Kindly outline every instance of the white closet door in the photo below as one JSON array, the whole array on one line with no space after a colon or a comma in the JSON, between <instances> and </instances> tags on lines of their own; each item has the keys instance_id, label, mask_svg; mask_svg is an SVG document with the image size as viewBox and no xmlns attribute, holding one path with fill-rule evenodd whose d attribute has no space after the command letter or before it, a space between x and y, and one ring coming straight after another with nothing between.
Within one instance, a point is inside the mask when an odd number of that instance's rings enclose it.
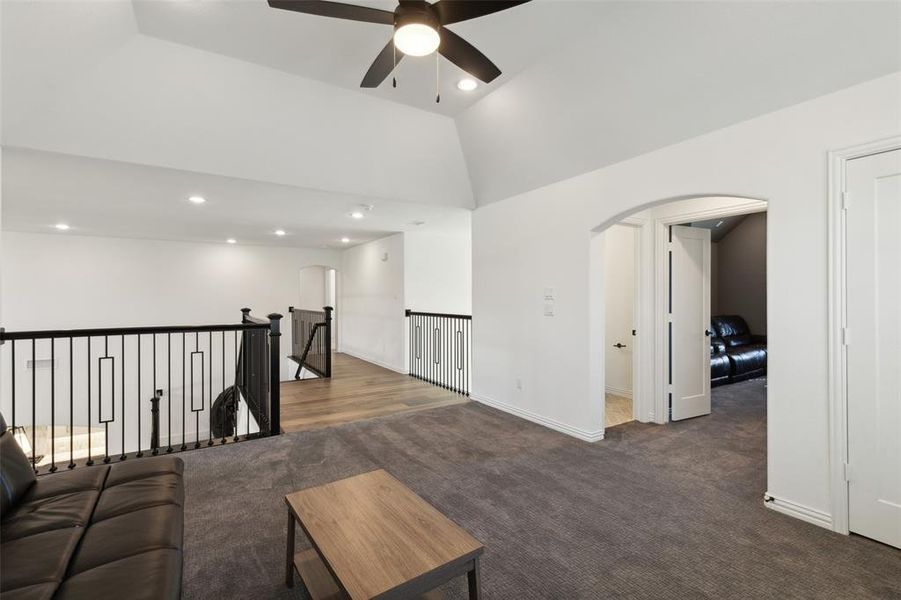
<instances>
[{"instance_id":1,"label":"white closet door","mask_svg":"<svg viewBox=\"0 0 901 600\"><path fill-rule=\"evenodd\" d=\"M851 531L901 548L901 150L850 160L847 168L846 257L848 349L847 354L848 444L849 458L849 526Z\"/></svg>"},{"instance_id":2,"label":"white closet door","mask_svg":"<svg viewBox=\"0 0 901 600\"><path fill-rule=\"evenodd\" d=\"M710 325L710 233L708 229L679 226L672 226L671 291L671 318L672 420L679 420L709 414L711 410L710 387L710 361L709 340L706 333Z\"/></svg>"}]
</instances>

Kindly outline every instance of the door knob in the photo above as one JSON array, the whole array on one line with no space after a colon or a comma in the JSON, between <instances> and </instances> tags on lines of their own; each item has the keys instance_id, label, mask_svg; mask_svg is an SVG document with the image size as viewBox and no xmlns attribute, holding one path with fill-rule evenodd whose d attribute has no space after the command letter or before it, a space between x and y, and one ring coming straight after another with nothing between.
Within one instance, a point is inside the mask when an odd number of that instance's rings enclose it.
<instances>
[{"instance_id":1,"label":"door knob","mask_svg":"<svg viewBox=\"0 0 901 600\"><path fill-rule=\"evenodd\" d=\"M626 345L618 342L619 343L614 344L613 346L617 348L622 348L626 347Z\"/></svg>"},{"instance_id":2,"label":"door knob","mask_svg":"<svg viewBox=\"0 0 901 600\"><path fill-rule=\"evenodd\" d=\"M710 337L712 334L711 330L705 329L705 336Z\"/></svg>"}]
</instances>

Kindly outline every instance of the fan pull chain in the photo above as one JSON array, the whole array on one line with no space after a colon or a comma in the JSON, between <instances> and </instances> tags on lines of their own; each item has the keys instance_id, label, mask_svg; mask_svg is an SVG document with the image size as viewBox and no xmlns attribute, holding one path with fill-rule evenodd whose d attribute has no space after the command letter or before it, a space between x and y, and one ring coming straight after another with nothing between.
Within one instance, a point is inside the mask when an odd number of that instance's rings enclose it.
<instances>
[{"instance_id":1,"label":"fan pull chain","mask_svg":"<svg viewBox=\"0 0 901 600\"><path fill-rule=\"evenodd\" d=\"M393 52L393 58L392 81L392 87L395 88L397 87L397 83L396 76L393 74L396 70L397 64L397 60L396 53L397 49L395 44L392 44Z\"/></svg>"},{"instance_id":2,"label":"fan pull chain","mask_svg":"<svg viewBox=\"0 0 901 600\"><path fill-rule=\"evenodd\" d=\"M435 54L436 58L436 103L440 103L440 94L439 81L440 71L439 67L440 63L439 54L436 50Z\"/></svg>"}]
</instances>

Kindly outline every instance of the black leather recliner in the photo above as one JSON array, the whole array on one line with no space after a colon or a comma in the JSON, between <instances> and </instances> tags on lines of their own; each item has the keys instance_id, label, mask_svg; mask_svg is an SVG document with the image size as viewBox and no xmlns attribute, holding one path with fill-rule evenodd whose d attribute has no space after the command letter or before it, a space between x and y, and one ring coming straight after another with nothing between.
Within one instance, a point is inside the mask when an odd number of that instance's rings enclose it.
<instances>
[{"instance_id":1,"label":"black leather recliner","mask_svg":"<svg viewBox=\"0 0 901 600\"><path fill-rule=\"evenodd\" d=\"M741 316L735 315L713 316L711 324L711 382L713 386L759 377L766 374L767 366L767 350L766 337L751 334L746 322Z\"/></svg>"},{"instance_id":2,"label":"black leather recliner","mask_svg":"<svg viewBox=\"0 0 901 600\"><path fill-rule=\"evenodd\" d=\"M0 590L3 600L108 600L127 598L131 600L175 600L181 596L183 529L183 462L177 457L146 458L110 465L83 467L38 477L0 414L0 565Z\"/></svg>"}]
</instances>

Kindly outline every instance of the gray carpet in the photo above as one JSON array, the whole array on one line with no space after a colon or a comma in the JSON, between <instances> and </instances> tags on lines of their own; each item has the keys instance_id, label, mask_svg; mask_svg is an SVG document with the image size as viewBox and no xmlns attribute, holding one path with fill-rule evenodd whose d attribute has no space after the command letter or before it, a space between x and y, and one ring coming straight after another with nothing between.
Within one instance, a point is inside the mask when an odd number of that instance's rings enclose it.
<instances>
[{"instance_id":1,"label":"gray carpet","mask_svg":"<svg viewBox=\"0 0 901 600\"><path fill-rule=\"evenodd\" d=\"M845 537L765 509L765 393L763 379L715 389L713 415L665 426L631 423L608 429L607 439L592 445L473 403L182 454L186 462L185 598L306 598L301 585L289 590L282 585L286 518L283 496L291 491L381 467L387 469L484 543L483 589L486 599L582 598L901 598L901 552L857 536ZM447 598L465 598L463 579L444 587Z\"/></svg>"}]
</instances>

